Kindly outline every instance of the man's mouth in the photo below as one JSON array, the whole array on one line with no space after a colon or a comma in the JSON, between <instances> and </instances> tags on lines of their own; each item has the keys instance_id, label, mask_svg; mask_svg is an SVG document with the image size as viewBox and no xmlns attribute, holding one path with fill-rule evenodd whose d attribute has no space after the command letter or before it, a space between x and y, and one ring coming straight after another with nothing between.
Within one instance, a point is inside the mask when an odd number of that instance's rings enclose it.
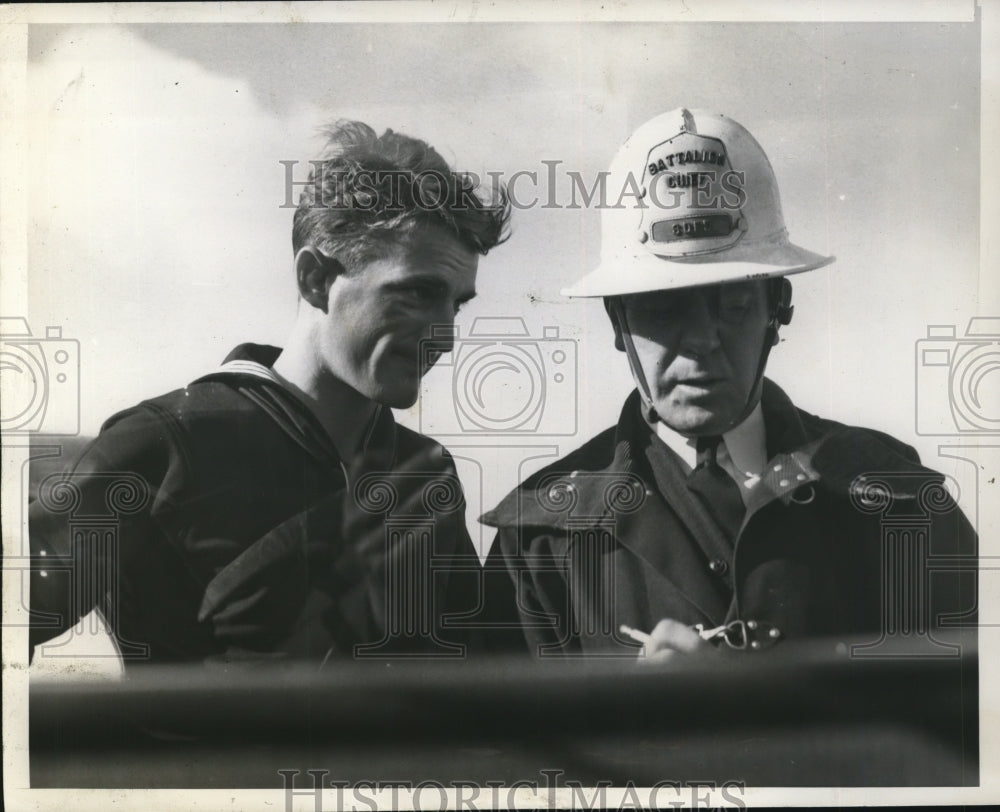
<instances>
[{"instance_id":1,"label":"man's mouth","mask_svg":"<svg viewBox=\"0 0 1000 812\"><path fill-rule=\"evenodd\" d=\"M443 353L439 351L423 348L422 350L402 348L398 348L390 351L389 356L408 366L422 377L435 365Z\"/></svg>"},{"instance_id":2,"label":"man's mouth","mask_svg":"<svg viewBox=\"0 0 1000 812\"><path fill-rule=\"evenodd\" d=\"M677 380L678 385L697 387L703 388L712 386L723 382L725 378L714 376L692 376Z\"/></svg>"}]
</instances>

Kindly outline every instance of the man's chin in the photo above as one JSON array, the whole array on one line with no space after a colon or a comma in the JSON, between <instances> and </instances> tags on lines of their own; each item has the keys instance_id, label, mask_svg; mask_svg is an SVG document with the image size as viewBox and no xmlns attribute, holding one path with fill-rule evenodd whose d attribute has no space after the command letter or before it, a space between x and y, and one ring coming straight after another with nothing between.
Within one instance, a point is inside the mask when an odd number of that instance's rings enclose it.
<instances>
[{"instance_id":1,"label":"man's chin","mask_svg":"<svg viewBox=\"0 0 1000 812\"><path fill-rule=\"evenodd\" d=\"M377 402L384 406L395 409L407 409L413 406L418 401L418 389L415 387L394 387L381 390L373 399Z\"/></svg>"},{"instance_id":2,"label":"man's chin","mask_svg":"<svg viewBox=\"0 0 1000 812\"><path fill-rule=\"evenodd\" d=\"M678 410L658 407L657 412L659 418L662 423L674 431L687 436L695 436L718 435L728 431L732 426L733 416L697 407L690 407Z\"/></svg>"},{"instance_id":3,"label":"man's chin","mask_svg":"<svg viewBox=\"0 0 1000 812\"><path fill-rule=\"evenodd\" d=\"M427 370L418 365L408 354L396 353L387 356L381 360L371 379L373 386L372 399L385 406L396 409L408 409L417 402L422 378Z\"/></svg>"},{"instance_id":4,"label":"man's chin","mask_svg":"<svg viewBox=\"0 0 1000 812\"><path fill-rule=\"evenodd\" d=\"M395 409L408 409L417 402L420 388L421 377L414 365L398 363L387 364L380 368L368 379L365 394L369 399L383 406Z\"/></svg>"}]
</instances>

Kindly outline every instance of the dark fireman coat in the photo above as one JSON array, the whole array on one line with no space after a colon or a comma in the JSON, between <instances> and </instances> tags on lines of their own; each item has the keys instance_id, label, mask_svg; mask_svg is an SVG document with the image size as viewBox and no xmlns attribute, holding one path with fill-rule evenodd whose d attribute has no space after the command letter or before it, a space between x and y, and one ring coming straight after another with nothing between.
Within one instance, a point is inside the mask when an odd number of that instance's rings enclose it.
<instances>
[{"instance_id":1,"label":"dark fireman coat","mask_svg":"<svg viewBox=\"0 0 1000 812\"><path fill-rule=\"evenodd\" d=\"M626 401L619 422L574 452L530 477L481 520L499 529L490 556L489 614L498 627L506 623L515 644L541 655L602 655L634 652L635 643L617 632L621 623L648 632L663 618L713 627L739 619L773 632L763 641L831 637L878 645L900 640L925 652L942 651L932 636L937 628L959 628L972 635L976 619L975 532L945 489L942 476L920 465L915 450L884 434L821 419L797 409L777 386L766 380L762 399L769 463L754 491L734 547L721 534L709 515L689 494L679 461L642 419L637 392Z\"/></svg>"}]
</instances>

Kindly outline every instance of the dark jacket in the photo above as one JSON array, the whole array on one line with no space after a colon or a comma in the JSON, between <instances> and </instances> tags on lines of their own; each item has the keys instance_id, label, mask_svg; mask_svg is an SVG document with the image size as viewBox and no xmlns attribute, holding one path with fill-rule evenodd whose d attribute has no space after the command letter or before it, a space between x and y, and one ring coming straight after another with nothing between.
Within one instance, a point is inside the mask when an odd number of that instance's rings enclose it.
<instances>
[{"instance_id":1,"label":"dark jacket","mask_svg":"<svg viewBox=\"0 0 1000 812\"><path fill-rule=\"evenodd\" d=\"M641 418L637 392L625 404L618 424L525 481L481 520L499 529L488 563L491 572L490 615L521 627L526 647L540 655L634 653L636 644L618 632L621 623L648 632L664 617L709 627L740 619L769 632L759 642L829 636L878 645L910 643L924 651L940 649L930 636L940 627L969 628L975 625L975 532L942 486L942 476L921 466L913 449L886 435L825 420L797 410L778 387L766 380L762 403L770 462L755 490L734 546L730 544L685 486L685 475L676 457ZM498 581L495 571L502 567L510 578Z\"/></svg>"},{"instance_id":2,"label":"dark jacket","mask_svg":"<svg viewBox=\"0 0 1000 812\"><path fill-rule=\"evenodd\" d=\"M389 410L382 408L369 430L361 458L343 462L317 420L297 398L259 372L277 359L278 349L244 344L231 354L221 372L112 416L69 473L47 476L30 508L30 543L36 559L31 585L32 647L65 630L96 606L102 612L126 664L245 658L302 658L322 660L329 656L387 656L400 653L461 655L462 636L443 628L443 615L475 605L462 574L478 571L478 558L465 529L463 494L450 456L434 441L396 425ZM438 570L456 569L427 578L432 555Z\"/></svg>"}]
</instances>

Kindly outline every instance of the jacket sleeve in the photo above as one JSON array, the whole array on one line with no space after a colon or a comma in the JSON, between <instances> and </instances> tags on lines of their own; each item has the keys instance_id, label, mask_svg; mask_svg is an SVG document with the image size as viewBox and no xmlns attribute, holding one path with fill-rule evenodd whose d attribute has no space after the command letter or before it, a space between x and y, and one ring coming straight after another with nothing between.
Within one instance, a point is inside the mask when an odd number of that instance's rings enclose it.
<instances>
[{"instance_id":1,"label":"jacket sleeve","mask_svg":"<svg viewBox=\"0 0 1000 812\"><path fill-rule=\"evenodd\" d=\"M915 449L889 436L868 431L849 447L850 455L840 452L851 478L842 480L850 490L849 515L844 521L845 537L853 543L856 554L853 559L841 557L843 583L860 582L857 626L891 641L902 639L925 640L931 653L943 651L937 640L975 646L978 609L976 569L979 543L974 529L949 490L946 476L922 465Z\"/></svg>"},{"instance_id":2,"label":"jacket sleeve","mask_svg":"<svg viewBox=\"0 0 1000 812\"><path fill-rule=\"evenodd\" d=\"M929 557L931 610L929 620L932 629L962 631L963 641L975 642L978 623L978 597L977 580L978 558L978 540L976 532L963 512L951 498L943 496L937 505L929 505L933 516L931 524Z\"/></svg>"},{"instance_id":3,"label":"jacket sleeve","mask_svg":"<svg viewBox=\"0 0 1000 812\"><path fill-rule=\"evenodd\" d=\"M921 467L926 474L916 496L920 511L929 517L929 544L927 565L929 572L929 609L927 616L931 631L957 632L963 645L969 642L975 644L977 635L978 605L976 568L978 552L978 539L975 529L941 481L943 475L923 467L918 452L912 447L880 432L872 432L880 441L894 450L910 462Z\"/></svg>"},{"instance_id":4,"label":"jacket sleeve","mask_svg":"<svg viewBox=\"0 0 1000 812\"><path fill-rule=\"evenodd\" d=\"M32 655L36 646L72 628L78 620L97 607L105 611L105 619L114 623L107 610L116 606L119 591L124 587L123 561L142 553L141 547L163 535L152 519L152 508L171 479L182 475L175 469L179 461L164 427L155 413L139 408L112 419L68 471L48 475L38 483L38 494L29 506L29 542L32 558L30 585L30 625L29 640Z\"/></svg>"}]
</instances>

